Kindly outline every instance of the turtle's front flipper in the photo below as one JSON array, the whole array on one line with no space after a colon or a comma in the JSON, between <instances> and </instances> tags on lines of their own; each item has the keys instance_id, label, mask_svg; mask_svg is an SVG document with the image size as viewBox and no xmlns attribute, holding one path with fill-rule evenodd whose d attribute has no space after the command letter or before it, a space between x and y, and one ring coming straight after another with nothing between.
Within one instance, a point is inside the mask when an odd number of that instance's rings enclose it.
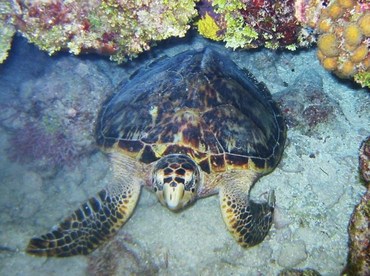
<instances>
[{"instance_id":1,"label":"turtle's front flipper","mask_svg":"<svg viewBox=\"0 0 370 276\"><path fill-rule=\"evenodd\" d=\"M133 184L121 186L121 189L107 189L103 190L83 204L69 217L60 224L52 229L50 232L38 238L32 238L29 243L26 251L30 254L41 256L51 256L64 257L81 254L88 254L109 238L114 235L119 228L123 225L130 216L136 205L138 197L140 193L140 184L135 183Z\"/></svg>"},{"instance_id":2,"label":"turtle's front flipper","mask_svg":"<svg viewBox=\"0 0 370 276\"><path fill-rule=\"evenodd\" d=\"M249 199L249 184L242 188L238 185L234 183L229 183L220 188L220 200L221 208L224 220L229 230L240 244L245 247L251 247L263 241L266 235L267 235L272 224L272 218L275 202L274 192L270 190L268 202L262 203L255 203Z\"/></svg>"}]
</instances>

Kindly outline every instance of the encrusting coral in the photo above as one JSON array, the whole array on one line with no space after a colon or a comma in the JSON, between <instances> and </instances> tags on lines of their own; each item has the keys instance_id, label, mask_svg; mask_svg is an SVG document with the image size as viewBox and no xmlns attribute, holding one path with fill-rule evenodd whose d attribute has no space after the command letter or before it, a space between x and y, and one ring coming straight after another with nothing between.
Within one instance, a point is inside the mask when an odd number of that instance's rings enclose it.
<instances>
[{"instance_id":1,"label":"encrusting coral","mask_svg":"<svg viewBox=\"0 0 370 276\"><path fill-rule=\"evenodd\" d=\"M65 0L45 1L35 1L13 0L14 23L18 30L31 42L36 44L40 48L52 54L62 49L67 50L74 54L82 52L95 52L111 55L113 60L120 62L150 48L152 43L174 36L184 36L190 26L189 20L196 15L195 4L193 0L170 1L160 0L136 1L97 0L91 1L86 0L76 1Z\"/></svg>"},{"instance_id":2,"label":"encrusting coral","mask_svg":"<svg viewBox=\"0 0 370 276\"><path fill-rule=\"evenodd\" d=\"M321 15L317 23L317 28L320 35L318 39L318 50L317 55L324 68L332 72L342 78L352 78L363 86L370 87L370 55L369 51L370 43L370 3L367 1L341 0L335 0L330 2L326 8L321 9Z\"/></svg>"}]
</instances>

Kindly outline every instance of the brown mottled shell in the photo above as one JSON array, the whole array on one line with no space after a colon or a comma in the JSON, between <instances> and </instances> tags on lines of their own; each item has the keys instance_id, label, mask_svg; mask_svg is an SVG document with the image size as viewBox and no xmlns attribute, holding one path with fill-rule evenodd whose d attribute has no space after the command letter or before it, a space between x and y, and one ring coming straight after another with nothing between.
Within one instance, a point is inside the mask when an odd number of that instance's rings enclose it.
<instances>
[{"instance_id":1,"label":"brown mottled shell","mask_svg":"<svg viewBox=\"0 0 370 276\"><path fill-rule=\"evenodd\" d=\"M241 70L228 58L209 48L200 52L188 51L157 63L142 71L120 88L118 93L112 98L102 110L97 125L97 143L107 151L119 151L148 164L168 154L179 153L189 155L207 173L225 171L229 169L254 169L262 173L267 172L274 168L281 156L286 136L286 128L281 114L267 89L256 81L249 73Z\"/></svg>"}]
</instances>

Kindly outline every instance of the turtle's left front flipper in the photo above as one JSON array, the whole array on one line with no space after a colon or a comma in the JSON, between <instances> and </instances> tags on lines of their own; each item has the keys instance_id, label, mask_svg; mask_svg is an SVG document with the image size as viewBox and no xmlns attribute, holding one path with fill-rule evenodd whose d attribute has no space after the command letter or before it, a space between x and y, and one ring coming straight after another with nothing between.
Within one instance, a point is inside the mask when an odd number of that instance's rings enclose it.
<instances>
[{"instance_id":1,"label":"turtle's left front flipper","mask_svg":"<svg viewBox=\"0 0 370 276\"><path fill-rule=\"evenodd\" d=\"M89 253L115 234L131 215L136 205L141 187L139 183L135 182L129 184L121 185L120 189L105 189L99 192L95 197L91 198L83 204L70 216L48 233L37 238L32 238L27 247L26 252L33 255L44 256L51 256L64 257L82 254L84 255Z\"/></svg>"},{"instance_id":2,"label":"turtle's left front flipper","mask_svg":"<svg viewBox=\"0 0 370 276\"><path fill-rule=\"evenodd\" d=\"M263 203L258 203L254 202L249 199L249 191L253 182L242 185L232 181L222 186L220 190L220 201L223 218L229 230L237 241L244 247L250 247L256 245L264 240L270 229L272 224L273 213L275 204L275 200L274 191L270 191L268 201Z\"/></svg>"}]
</instances>

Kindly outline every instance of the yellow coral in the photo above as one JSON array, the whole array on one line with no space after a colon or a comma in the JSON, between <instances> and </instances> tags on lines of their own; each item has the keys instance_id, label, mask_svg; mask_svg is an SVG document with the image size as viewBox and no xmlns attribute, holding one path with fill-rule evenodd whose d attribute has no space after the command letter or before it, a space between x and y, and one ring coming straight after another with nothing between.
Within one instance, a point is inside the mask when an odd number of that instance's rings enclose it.
<instances>
[{"instance_id":1,"label":"yellow coral","mask_svg":"<svg viewBox=\"0 0 370 276\"><path fill-rule=\"evenodd\" d=\"M332 27L332 24L330 19L327 19L320 21L318 27L320 32L329 32Z\"/></svg>"},{"instance_id":2,"label":"yellow coral","mask_svg":"<svg viewBox=\"0 0 370 276\"><path fill-rule=\"evenodd\" d=\"M317 51L317 55L318 59L322 62L324 60L325 56L319 48Z\"/></svg>"},{"instance_id":3,"label":"yellow coral","mask_svg":"<svg viewBox=\"0 0 370 276\"><path fill-rule=\"evenodd\" d=\"M332 19L335 19L341 16L343 12L343 10L338 4L334 2L333 4L328 7L328 11L329 15Z\"/></svg>"},{"instance_id":4,"label":"yellow coral","mask_svg":"<svg viewBox=\"0 0 370 276\"><path fill-rule=\"evenodd\" d=\"M339 5L340 5L345 8L350 8L354 6L355 5L354 1L350 0L338 0Z\"/></svg>"},{"instance_id":5,"label":"yellow coral","mask_svg":"<svg viewBox=\"0 0 370 276\"><path fill-rule=\"evenodd\" d=\"M366 36L370 36L370 12L366 13L359 19L358 24L360 28L362 33Z\"/></svg>"},{"instance_id":6,"label":"yellow coral","mask_svg":"<svg viewBox=\"0 0 370 276\"><path fill-rule=\"evenodd\" d=\"M370 37L370 12L363 7L360 1L350 0L331 0L329 6L321 10L317 26L317 31L321 34L318 39L318 48L317 55L323 67L329 71L331 71L341 78L353 78L362 85L370 87L370 81L365 82L359 76L367 76L366 79L369 80L370 72L370 50L368 44Z\"/></svg>"},{"instance_id":7,"label":"yellow coral","mask_svg":"<svg viewBox=\"0 0 370 276\"><path fill-rule=\"evenodd\" d=\"M354 51L353 52L351 56L351 61L357 63L358 63L365 59L368 54L368 49L367 45L362 44Z\"/></svg>"},{"instance_id":8,"label":"yellow coral","mask_svg":"<svg viewBox=\"0 0 370 276\"><path fill-rule=\"evenodd\" d=\"M370 55L368 56L363 60L362 64L364 68L364 70L367 70L370 74Z\"/></svg>"},{"instance_id":9,"label":"yellow coral","mask_svg":"<svg viewBox=\"0 0 370 276\"><path fill-rule=\"evenodd\" d=\"M337 59L336 57L333 57L329 58L325 58L322 62L323 67L327 70L332 71L336 69L337 67Z\"/></svg>"},{"instance_id":10,"label":"yellow coral","mask_svg":"<svg viewBox=\"0 0 370 276\"><path fill-rule=\"evenodd\" d=\"M344 32L344 38L346 43L352 46L356 46L361 42L362 38L362 34L359 27L355 24L351 24L347 26Z\"/></svg>"},{"instance_id":11,"label":"yellow coral","mask_svg":"<svg viewBox=\"0 0 370 276\"><path fill-rule=\"evenodd\" d=\"M333 57L338 55L339 50L338 49L338 43L335 35L330 33L326 33L328 34L323 34L318 40L318 47L322 52L325 56L329 57Z\"/></svg>"},{"instance_id":12,"label":"yellow coral","mask_svg":"<svg viewBox=\"0 0 370 276\"><path fill-rule=\"evenodd\" d=\"M210 39L218 41L222 40L222 36L219 35L220 28L216 23L214 19L207 13L206 14L204 17L205 18L200 19L197 24L199 33L203 36Z\"/></svg>"},{"instance_id":13,"label":"yellow coral","mask_svg":"<svg viewBox=\"0 0 370 276\"><path fill-rule=\"evenodd\" d=\"M349 61L345 61L340 67L337 73L338 76L343 78L347 78L352 76L356 73L356 69L354 64L351 61L347 60Z\"/></svg>"}]
</instances>

